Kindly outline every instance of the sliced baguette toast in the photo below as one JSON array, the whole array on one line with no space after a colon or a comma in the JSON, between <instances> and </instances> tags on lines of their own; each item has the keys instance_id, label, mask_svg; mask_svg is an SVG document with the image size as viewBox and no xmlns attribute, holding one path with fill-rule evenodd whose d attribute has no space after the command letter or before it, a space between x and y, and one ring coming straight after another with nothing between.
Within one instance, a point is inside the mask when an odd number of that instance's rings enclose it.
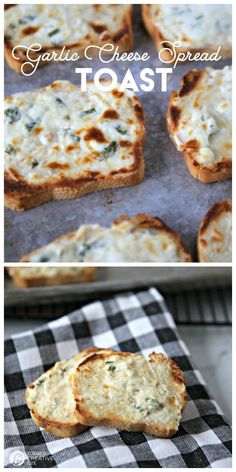
<instances>
[{"instance_id":1,"label":"sliced baguette toast","mask_svg":"<svg viewBox=\"0 0 236 472\"><path fill-rule=\"evenodd\" d=\"M89 282L95 280L96 274L96 267L16 267L12 267L8 269L9 276L11 276L16 286L22 288L27 288L41 286L56 285L78 283Z\"/></svg>"},{"instance_id":2,"label":"sliced baguette toast","mask_svg":"<svg viewBox=\"0 0 236 472\"><path fill-rule=\"evenodd\" d=\"M23 64L23 72L32 72L32 68L29 64L25 54L26 48L34 44L40 44L42 49L38 52L30 52L30 58L37 60L40 54L56 52L59 55L63 47L72 54L76 52L81 58L87 46L94 45L95 47L89 50L89 54L97 55L97 50L96 46L102 46L109 43L119 47L119 52L126 51L132 48L133 43L132 20L132 5L110 4L68 4L18 4L6 10L4 16L4 34L5 56L9 66L17 72L21 72ZM16 49L15 55L18 59L14 58L12 54L12 49L18 45L24 46ZM40 60L39 65L46 65L48 62Z\"/></svg>"},{"instance_id":3,"label":"sliced baguette toast","mask_svg":"<svg viewBox=\"0 0 236 472\"><path fill-rule=\"evenodd\" d=\"M25 210L54 199L73 199L94 191L137 184L143 179L144 171L143 145L145 134L145 121L143 109L138 98L128 90L121 92L116 88L108 92L100 92L92 82L88 82L86 92L82 92L80 88L67 81L58 81L46 87L29 92L18 93L7 98L5 104L5 206L13 210Z\"/></svg>"},{"instance_id":4,"label":"sliced baguette toast","mask_svg":"<svg viewBox=\"0 0 236 472\"><path fill-rule=\"evenodd\" d=\"M166 226L160 219L142 214L130 218L123 216L118 220L112 223L111 228L106 228L99 225L82 225L78 230L62 236L47 245L32 252L21 259L22 262L191 262L191 256L185 248L179 235Z\"/></svg>"},{"instance_id":5,"label":"sliced baguette toast","mask_svg":"<svg viewBox=\"0 0 236 472\"><path fill-rule=\"evenodd\" d=\"M232 262L232 200L224 200L213 205L213 206L204 217L201 223L198 235L198 253L200 262Z\"/></svg>"},{"instance_id":6,"label":"sliced baguette toast","mask_svg":"<svg viewBox=\"0 0 236 472\"><path fill-rule=\"evenodd\" d=\"M232 72L231 67L227 66L222 69L216 70L209 68L202 70L190 70L183 78L180 90L171 94L167 116L167 125L171 139L172 139L178 151L182 153L188 168L192 176L204 183L208 183L227 179L232 176L232 104L231 98L232 80Z\"/></svg>"},{"instance_id":7,"label":"sliced baguette toast","mask_svg":"<svg viewBox=\"0 0 236 472\"><path fill-rule=\"evenodd\" d=\"M74 394L76 405L76 413L78 420L82 423L90 426L97 425L109 426L130 431L142 431L160 437L170 437L177 432L181 418L181 414L186 402L186 391L183 374L174 361L162 354L151 353L148 362L143 356L127 353L104 353L93 353L89 358L84 360L77 368L74 377Z\"/></svg>"},{"instance_id":8,"label":"sliced baguette toast","mask_svg":"<svg viewBox=\"0 0 236 472\"><path fill-rule=\"evenodd\" d=\"M176 53L184 53L189 52L193 54L198 53L215 53L220 46L220 56L225 59L232 57L232 9L231 5L215 4L156 4L148 5L144 4L142 7L142 15L145 26L150 35L154 40L160 55L160 59L167 62L172 61L176 55L174 51L173 43L177 42L181 42L181 47L176 47Z\"/></svg>"},{"instance_id":9,"label":"sliced baguette toast","mask_svg":"<svg viewBox=\"0 0 236 472\"><path fill-rule=\"evenodd\" d=\"M31 416L34 422L48 433L61 437L67 437L79 434L88 428L82 424L80 424L75 414L75 410L76 404L73 395L73 377L78 364L95 352L100 350L96 348L89 348L74 356L67 361L61 361L56 363L54 367L50 369L42 375L27 387L25 395L27 405L30 411Z\"/></svg>"}]
</instances>

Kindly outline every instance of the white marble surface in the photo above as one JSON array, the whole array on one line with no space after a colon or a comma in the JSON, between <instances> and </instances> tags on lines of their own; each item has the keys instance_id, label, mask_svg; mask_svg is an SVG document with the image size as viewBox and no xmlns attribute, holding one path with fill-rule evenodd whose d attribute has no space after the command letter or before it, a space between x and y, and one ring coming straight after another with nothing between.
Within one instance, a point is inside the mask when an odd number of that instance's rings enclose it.
<instances>
[{"instance_id":1,"label":"white marble surface","mask_svg":"<svg viewBox=\"0 0 236 472\"><path fill-rule=\"evenodd\" d=\"M232 360L231 356L232 348L231 328L227 326L188 326L180 325L178 329L181 337L185 342L192 356L193 361L200 371L212 395L218 403L228 421L232 422ZM34 329L42 324L41 320L7 319L5 322L5 337L28 330Z\"/></svg>"}]
</instances>

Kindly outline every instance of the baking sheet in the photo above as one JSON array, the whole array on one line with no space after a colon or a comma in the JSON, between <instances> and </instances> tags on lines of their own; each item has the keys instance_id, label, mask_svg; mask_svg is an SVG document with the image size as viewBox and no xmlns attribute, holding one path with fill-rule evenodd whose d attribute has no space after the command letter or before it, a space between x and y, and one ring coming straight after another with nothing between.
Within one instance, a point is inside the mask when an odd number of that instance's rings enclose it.
<instances>
[{"instance_id":1,"label":"baking sheet","mask_svg":"<svg viewBox=\"0 0 236 472\"><path fill-rule=\"evenodd\" d=\"M196 260L196 237L200 222L207 210L216 202L231 197L231 180L210 184L203 184L192 177L186 167L181 154L177 152L168 135L165 119L168 103L168 98L171 90L178 88L180 78L193 67L199 69L208 66L220 68L231 62L227 60L214 63L189 63L182 65L178 65L169 79L168 86L168 93L160 92L160 76L156 75L156 86L154 91L146 93L142 92L137 93L141 100L146 114L147 124L147 135L144 153L146 170L143 182L136 186L93 193L75 200L59 201L50 202L22 213L14 212L10 210L5 210L5 262L16 262L25 254L39 247L48 243L60 235L76 229L81 224L97 223L109 226L121 213L131 216L141 212L161 217L171 228L180 233L187 248ZM80 67L93 67L93 74L103 65L97 58L91 61L83 59L76 63L56 63L38 69L32 77L25 77L17 74L5 65L5 96L15 93L48 85L55 80L69 80L75 83L79 83L79 77L74 71L76 65ZM129 63L115 62L106 64L115 70L121 81L127 68L130 68L138 84L139 71L145 67L157 68L162 66L157 57L157 53L153 42L146 32L142 24L140 12L140 5L136 5L134 19L134 41L135 49L140 53L148 52L150 56L150 61Z\"/></svg>"},{"instance_id":2,"label":"baking sheet","mask_svg":"<svg viewBox=\"0 0 236 472\"><path fill-rule=\"evenodd\" d=\"M183 290L204 289L208 288L225 287L231 285L231 268L227 267L222 267L220 271L217 267L208 268L199 267L197 270L193 267L170 268L166 267L143 267L138 269L127 267L106 267L97 269L97 274L96 281L88 283L64 285L47 287L40 287L24 289L20 289L15 287L11 279L6 274L5 279L5 306L14 306L30 304L40 305L42 304L91 300L97 296L108 293L129 290L138 289L142 287L155 286L164 293L176 293Z\"/></svg>"}]
</instances>

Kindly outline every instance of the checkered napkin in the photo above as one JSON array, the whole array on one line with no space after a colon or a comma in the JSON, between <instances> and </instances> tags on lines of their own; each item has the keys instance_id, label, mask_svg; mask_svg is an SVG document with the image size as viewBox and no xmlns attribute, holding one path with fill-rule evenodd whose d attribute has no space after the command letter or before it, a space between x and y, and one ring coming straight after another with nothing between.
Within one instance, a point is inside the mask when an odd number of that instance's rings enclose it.
<instances>
[{"instance_id":1,"label":"checkered napkin","mask_svg":"<svg viewBox=\"0 0 236 472\"><path fill-rule=\"evenodd\" d=\"M162 297L155 288L148 290L117 295L102 302L96 302L48 324L39 329L11 337L5 343L5 467L64 467L73 468L94 467L98 468L123 467L133 468L137 467L154 468L158 467L175 468L231 467L231 429L224 419L215 401L211 399L200 374L192 365L186 346L178 336L175 324ZM84 348L92 345L147 355L153 351L166 353L176 361L185 374L189 398L178 433L171 439L160 439L141 433L126 432L104 427L95 427L75 437L62 439L53 436L36 427L31 418L24 399L25 387L53 365L57 360L68 358Z\"/></svg>"}]
</instances>

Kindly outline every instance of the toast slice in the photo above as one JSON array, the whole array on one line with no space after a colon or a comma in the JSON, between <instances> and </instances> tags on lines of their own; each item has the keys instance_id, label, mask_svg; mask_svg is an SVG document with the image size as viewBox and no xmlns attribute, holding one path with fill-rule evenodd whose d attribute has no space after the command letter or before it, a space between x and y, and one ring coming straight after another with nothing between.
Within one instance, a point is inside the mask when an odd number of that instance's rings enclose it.
<instances>
[{"instance_id":1,"label":"toast slice","mask_svg":"<svg viewBox=\"0 0 236 472\"><path fill-rule=\"evenodd\" d=\"M142 356L123 352L111 353L94 353L77 367L74 377L74 394L76 405L76 413L78 420L82 423L90 426L99 425L109 426L130 431L142 431L160 437L171 437L177 432L181 417L181 413L186 403L186 391L183 374L174 361L162 354L151 353L148 361Z\"/></svg>"},{"instance_id":2,"label":"toast slice","mask_svg":"<svg viewBox=\"0 0 236 472\"><path fill-rule=\"evenodd\" d=\"M21 259L22 262L191 262L191 256L185 248L179 235L166 226L160 219L143 214L139 214L130 218L123 216L118 220L112 223L111 227L107 228L99 225L82 225L78 230L62 236L47 245L32 252Z\"/></svg>"},{"instance_id":3,"label":"toast slice","mask_svg":"<svg viewBox=\"0 0 236 472\"><path fill-rule=\"evenodd\" d=\"M96 276L96 267L60 267L14 267L8 268L8 273L12 278L16 286L22 288L28 288L41 286L45 286L67 284L79 283L88 282L94 281Z\"/></svg>"},{"instance_id":4,"label":"toast slice","mask_svg":"<svg viewBox=\"0 0 236 472\"><path fill-rule=\"evenodd\" d=\"M126 51L132 48L133 43L132 20L132 5L112 4L108 5L98 4L68 4L18 4L8 9L4 12L4 43L5 56L9 66L18 73L22 71L22 65L24 73L32 72L32 67L26 62L30 62L26 58L26 49L33 44L40 44L42 49L38 52L30 52L30 57L37 61L40 55L50 53L55 53L59 55L64 46L66 51L70 51L70 55L75 52L81 57L88 46L94 45L95 47L89 49L89 54L97 54L97 46L101 47L106 44L111 44L119 48L119 52ZM12 54L12 49L18 45L22 46L16 49L15 54L18 59L14 58ZM46 65L48 62L40 60L39 65Z\"/></svg>"},{"instance_id":5,"label":"toast slice","mask_svg":"<svg viewBox=\"0 0 236 472\"><path fill-rule=\"evenodd\" d=\"M215 203L204 217L201 223L198 235L198 253L200 262L232 262L232 201L230 199Z\"/></svg>"},{"instance_id":6,"label":"toast slice","mask_svg":"<svg viewBox=\"0 0 236 472\"><path fill-rule=\"evenodd\" d=\"M74 356L70 360L57 362L54 366L42 375L27 387L25 395L27 405L30 411L31 416L34 422L48 433L61 437L70 437L81 433L88 428L82 424L80 424L75 414L75 410L76 404L73 395L73 376L78 365L81 362L87 357L100 349L95 348L89 348Z\"/></svg>"},{"instance_id":7,"label":"toast slice","mask_svg":"<svg viewBox=\"0 0 236 472\"><path fill-rule=\"evenodd\" d=\"M231 67L227 66L222 69L216 70L209 68L202 70L190 70L183 78L180 90L171 94L167 116L167 125L171 139L172 139L178 151L182 153L188 168L192 176L204 183L208 183L227 179L232 176L232 104L231 99L232 77L232 71Z\"/></svg>"},{"instance_id":8,"label":"toast slice","mask_svg":"<svg viewBox=\"0 0 236 472\"><path fill-rule=\"evenodd\" d=\"M171 62L176 55L174 50L173 43L180 42L182 46L176 48L176 53L185 53L188 51L193 54L206 52L210 54L215 52L221 46L220 55L224 59L232 57L232 5L220 4L156 4L148 5L144 4L142 7L142 15L145 26L150 35L154 40L160 55L160 59L166 62Z\"/></svg>"},{"instance_id":9,"label":"toast slice","mask_svg":"<svg viewBox=\"0 0 236 472\"><path fill-rule=\"evenodd\" d=\"M108 92L99 91L92 82L88 83L86 92L82 92L81 88L67 81L58 81L46 87L32 91L19 93L8 97L5 102L5 206L13 210L25 210L54 199L73 199L94 191L137 184L143 179L144 171L143 145L145 134L145 121L143 109L138 98L128 90L121 92L116 88Z\"/></svg>"}]
</instances>

